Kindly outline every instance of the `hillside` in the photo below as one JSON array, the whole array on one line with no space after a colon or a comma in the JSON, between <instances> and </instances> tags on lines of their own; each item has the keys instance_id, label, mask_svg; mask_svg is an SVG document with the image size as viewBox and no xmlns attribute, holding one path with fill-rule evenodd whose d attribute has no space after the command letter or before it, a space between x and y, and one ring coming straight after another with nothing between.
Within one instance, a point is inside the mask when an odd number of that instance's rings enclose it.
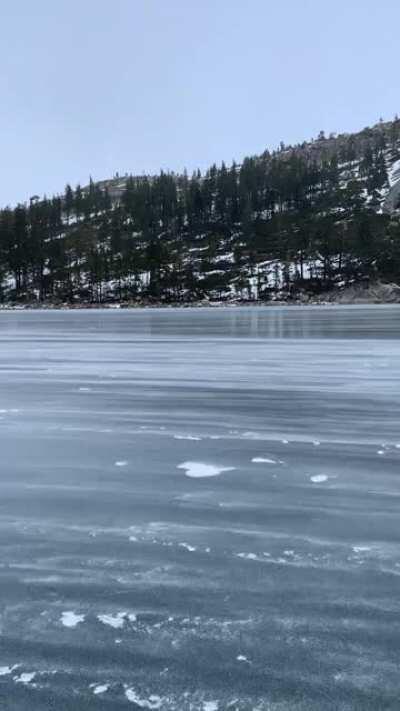
<instances>
[{"instance_id":1,"label":"hillside","mask_svg":"<svg viewBox=\"0 0 400 711\"><path fill-rule=\"evenodd\" d=\"M278 150L243 159L242 165L212 166L205 174L181 175L161 173L157 176L119 176L83 187L67 187L64 194L46 200L34 195L27 204L0 211L0 297L3 302L99 303L116 301L161 302L188 302L201 299L271 300L319 297L343 287L400 281L400 120L396 118L353 134L319 135L318 139L295 146L281 145Z\"/></svg>"}]
</instances>

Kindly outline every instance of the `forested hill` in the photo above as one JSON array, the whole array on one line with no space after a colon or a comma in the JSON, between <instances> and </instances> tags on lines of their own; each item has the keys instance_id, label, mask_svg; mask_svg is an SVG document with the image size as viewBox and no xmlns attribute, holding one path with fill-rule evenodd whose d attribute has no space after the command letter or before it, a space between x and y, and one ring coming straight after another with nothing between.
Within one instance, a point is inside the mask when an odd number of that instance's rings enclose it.
<instances>
[{"instance_id":1,"label":"forested hill","mask_svg":"<svg viewBox=\"0 0 400 711\"><path fill-rule=\"evenodd\" d=\"M241 164L213 166L205 173L184 174L162 173L157 176L119 177L82 187L66 187L65 193L49 199L33 196L28 203L0 211L0 297L3 302L26 302L43 301L56 303L129 301L172 302L206 299L277 299L320 294L334 287L373 281L399 282L400 274L400 118L373 126L355 134L319 135L317 139L294 147L281 144L277 151L243 159Z\"/></svg>"}]
</instances>

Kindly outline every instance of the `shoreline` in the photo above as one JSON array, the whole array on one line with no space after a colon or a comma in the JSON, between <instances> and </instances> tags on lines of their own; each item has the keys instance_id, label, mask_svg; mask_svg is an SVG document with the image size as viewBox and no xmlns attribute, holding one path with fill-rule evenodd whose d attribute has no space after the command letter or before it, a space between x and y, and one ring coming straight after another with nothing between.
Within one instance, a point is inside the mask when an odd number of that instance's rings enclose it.
<instances>
[{"instance_id":1,"label":"shoreline","mask_svg":"<svg viewBox=\"0 0 400 711\"><path fill-rule=\"evenodd\" d=\"M252 306L257 308L307 306L368 305L390 305L400 304L400 286L395 283L385 283L377 281L366 285L356 284L341 288L336 288L318 295L314 295L302 292L292 296L281 293L270 299L245 299L237 298L213 300L209 299L201 299L190 301L157 301L149 299L143 299L101 302L71 302L32 301L24 303L10 301L0 304L0 311L69 310L75 311L82 310L113 310L158 309L223 308L230 307L239 308Z\"/></svg>"},{"instance_id":2,"label":"shoreline","mask_svg":"<svg viewBox=\"0 0 400 711\"><path fill-rule=\"evenodd\" d=\"M34 304L18 305L12 304L0 305L0 312L69 311L125 311L167 309L200 309L249 308L262 308L266 309L284 307L292 308L311 307L316 307L383 306L400 306L400 301L384 300L354 300L350 301L338 300L329 301L281 301L267 302L263 301L233 302L211 302L206 304L201 302L187 304L177 303L132 304L118 303L110 304L104 303L98 304L60 305L48 304Z\"/></svg>"}]
</instances>

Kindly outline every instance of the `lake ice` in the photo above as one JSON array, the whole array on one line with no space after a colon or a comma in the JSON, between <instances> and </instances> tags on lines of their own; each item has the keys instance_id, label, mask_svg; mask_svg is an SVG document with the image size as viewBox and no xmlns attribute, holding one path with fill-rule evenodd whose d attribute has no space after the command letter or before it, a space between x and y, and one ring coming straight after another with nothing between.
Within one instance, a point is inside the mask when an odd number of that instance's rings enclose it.
<instances>
[{"instance_id":1,"label":"lake ice","mask_svg":"<svg viewBox=\"0 0 400 711\"><path fill-rule=\"evenodd\" d=\"M399 710L400 686L398 670L400 557L400 306L298 307L0 312L0 625L0 708L21 711L120 709L278 711Z\"/></svg>"}]
</instances>

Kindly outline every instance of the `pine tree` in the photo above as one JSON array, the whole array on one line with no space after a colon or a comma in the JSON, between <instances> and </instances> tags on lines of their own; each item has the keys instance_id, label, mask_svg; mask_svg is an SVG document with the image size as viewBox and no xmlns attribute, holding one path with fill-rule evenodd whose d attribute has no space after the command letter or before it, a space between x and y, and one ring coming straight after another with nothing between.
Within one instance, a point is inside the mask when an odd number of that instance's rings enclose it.
<instances>
[{"instance_id":1,"label":"pine tree","mask_svg":"<svg viewBox=\"0 0 400 711\"><path fill-rule=\"evenodd\" d=\"M74 207L74 194L71 187L68 183L65 188L64 199L64 208L67 220L67 224L69 224L71 214Z\"/></svg>"}]
</instances>

